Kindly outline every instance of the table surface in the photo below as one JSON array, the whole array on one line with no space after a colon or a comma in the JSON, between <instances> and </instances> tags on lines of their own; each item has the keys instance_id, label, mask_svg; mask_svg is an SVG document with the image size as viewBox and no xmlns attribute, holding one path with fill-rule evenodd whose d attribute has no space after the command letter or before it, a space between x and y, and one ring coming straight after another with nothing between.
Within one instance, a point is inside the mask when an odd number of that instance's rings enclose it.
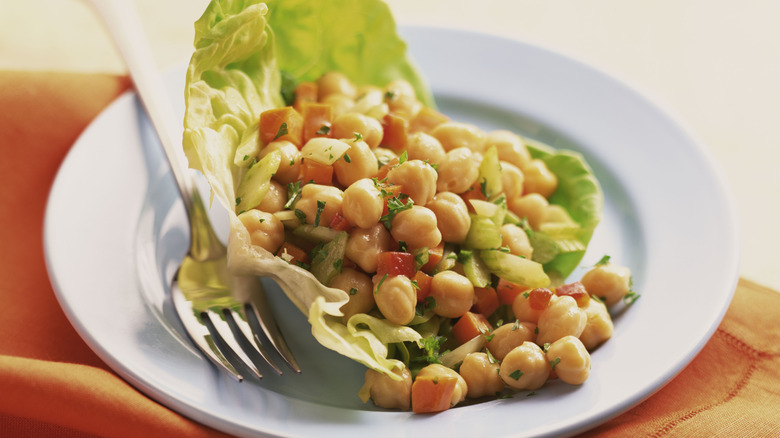
<instances>
[{"instance_id":1,"label":"table surface","mask_svg":"<svg viewBox=\"0 0 780 438\"><path fill-rule=\"evenodd\" d=\"M731 188L739 212L742 243L741 276L780 291L780 273L775 261L780 259L780 235L776 227L780 204L780 173L774 169L780 158L780 139L775 128L780 117L780 49L780 2L769 0L688 0L641 2L626 2L619 0L575 0L551 2L524 0L387 0L399 24L419 24L467 29L495 34L537 44L589 63L636 87L686 123L706 144ZM126 71L102 26L83 1L76 0L0 1L0 69L122 73ZM148 38L154 42L154 57L162 70L187 62L192 52L193 22L199 17L208 2L204 0L136 0Z\"/></svg>"}]
</instances>

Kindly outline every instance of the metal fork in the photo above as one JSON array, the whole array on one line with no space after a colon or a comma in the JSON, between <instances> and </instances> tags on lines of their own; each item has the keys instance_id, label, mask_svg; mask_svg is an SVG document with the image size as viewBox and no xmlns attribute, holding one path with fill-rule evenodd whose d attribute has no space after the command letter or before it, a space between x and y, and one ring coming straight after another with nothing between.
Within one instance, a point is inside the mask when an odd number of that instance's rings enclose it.
<instances>
[{"instance_id":1,"label":"metal fork","mask_svg":"<svg viewBox=\"0 0 780 438\"><path fill-rule=\"evenodd\" d=\"M216 236L199 193L191 175L182 164L184 160L182 149L178 147L173 135L176 124L166 91L157 72L137 14L128 0L88 0L111 35L125 62L143 104L158 135L170 165L187 213L191 234L190 248L177 273L171 288L172 301L187 333L204 354L219 368L226 371L237 380L242 381L246 373L262 379L261 367L267 365L278 374L283 373L264 346L267 341L293 371L300 373L300 368L287 345L269 308L260 279L253 276L232 276L227 269L226 248Z\"/></svg>"}]
</instances>

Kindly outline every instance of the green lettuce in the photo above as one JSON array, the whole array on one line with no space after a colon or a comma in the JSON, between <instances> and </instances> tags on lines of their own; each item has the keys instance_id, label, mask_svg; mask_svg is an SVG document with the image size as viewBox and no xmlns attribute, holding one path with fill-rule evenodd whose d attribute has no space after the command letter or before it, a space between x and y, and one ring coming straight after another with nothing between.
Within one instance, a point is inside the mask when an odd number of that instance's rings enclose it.
<instances>
[{"instance_id":1,"label":"green lettuce","mask_svg":"<svg viewBox=\"0 0 780 438\"><path fill-rule=\"evenodd\" d=\"M579 264L596 227L601 220L603 204L603 193L601 187L592 170L579 153L567 150L556 150L538 141L526 139L526 144L533 158L541 159L558 178L558 187L549 200L551 204L563 207L569 217L562 223L543 226L541 232L552 239L556 247L554 257L542 265L555 284L565 280Z\"/></svg>"},{"instance_id":2,"label":"green lettuce","mask_svg":"<svg viewBox=\"0 0 780 438\"><path fill-rule=\"evenodd\" d=\"M228 260L231 271L237 274L260 275L274 279L300 311L307 315L315 338L323 345L374 369L394 376L391 370L403 363L387 357L390 343L417 341L421 336L411 328L388 323L363 315L355 315L345 324L340 307L349 300L346 292L324 286L310 272L286 262L252 243L248 232L236 214L237 190L252 161L244 158L257 156L261 146L257 129L259 113L285 105L280 92L283 69L296 80L312 80L328 70L341 70L356 84L383 85L394 78L404 78L413 84L421 101L433 104L431 94L406 54L406 46L396 33L394 21L387 6L379 0L332 0L325 2L294 0L260 2L249 0L213 0L195 25L195 48L186 75L183 147L191 167L202 172L212 188L212 195L229 213Z\"/></svg>"}]
</instances>

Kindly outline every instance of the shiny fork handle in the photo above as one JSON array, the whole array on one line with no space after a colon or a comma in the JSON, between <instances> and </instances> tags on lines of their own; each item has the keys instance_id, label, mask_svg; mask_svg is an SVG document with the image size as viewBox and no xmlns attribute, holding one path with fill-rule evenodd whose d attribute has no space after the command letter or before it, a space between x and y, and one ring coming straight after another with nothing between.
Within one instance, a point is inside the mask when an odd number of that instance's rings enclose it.
<instances>
[{"instance_id":1,"label":"shiny fork handle","mask_svg":"<svg viewBox=\"0 0 780 438\"><path fill-rule=\"evenodd\" d=\"M191 229L190 256L197 261L209 260L221 257L225 254L224 246L215 234L208 218L204 204L185 165L186 159L180 146L181 134L175 135L177 122L166 91L144 35L142 25L132 2L127 0L87 0L101 18L123 58L142 102L157 133L170 166L187 213Z\"/></svg>"}]
</instances>

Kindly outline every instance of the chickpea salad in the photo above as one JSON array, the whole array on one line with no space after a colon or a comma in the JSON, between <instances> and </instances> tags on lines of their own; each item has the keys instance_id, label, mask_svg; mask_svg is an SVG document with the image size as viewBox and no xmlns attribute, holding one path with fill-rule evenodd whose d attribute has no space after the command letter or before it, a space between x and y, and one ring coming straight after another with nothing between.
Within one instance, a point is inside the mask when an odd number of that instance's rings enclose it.
<instances>
[{"instance_id":1,"label":"chickpea salad","mask_svg":"<svg viewBox=\"0 0 780 438\"><path fill-rule=\"evenodd\" d=\"M573 385L584 384L590 373L590 352L612 336L613 326L608 307L635 299L629 270L604 258L576 282L565 281L581 261L601 214L603 192L589 167L578 153L553 149L507 130L487 131L439 112L427 85L408 58L387 6L378 0L360 2L296 0L257 2L212 1L196 24L195 48L186 77L184 149L191 167L201 171L230 217L229 266L234 273L266 276L275 280L312 325L312 335L323 345L367 366L360 398L383 408L428 413L446 410L466 400L508 396L519 390L535 391L554 378Z\"/></svg>"}]
</instances>

